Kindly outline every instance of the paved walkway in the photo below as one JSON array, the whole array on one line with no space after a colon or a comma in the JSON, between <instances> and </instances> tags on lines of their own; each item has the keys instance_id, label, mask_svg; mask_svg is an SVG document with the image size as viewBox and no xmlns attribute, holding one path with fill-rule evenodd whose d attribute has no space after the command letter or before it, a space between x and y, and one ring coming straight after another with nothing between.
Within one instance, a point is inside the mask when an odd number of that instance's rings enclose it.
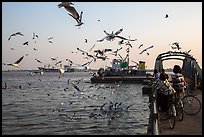
<instances>
[{"instance_id":1,"label":"paved walkway","mask_svg":"<svg viewBox=\"0 0 204 137\"><path fill-rule=\"evenodd\" d=\"M180 120L176 119L176 124L174 128L175 129L170 129L168 122L168 120L160 120L159 129L160 127L159 131L160 135L202 135L202 108L201 110L198 114L194 115L188 115L185 113L184 112L184 117L183 121L178 121ZM198 97L202 104L202 91L200 91L198 95L195 97Z\"/></svg>"}]
</instances>

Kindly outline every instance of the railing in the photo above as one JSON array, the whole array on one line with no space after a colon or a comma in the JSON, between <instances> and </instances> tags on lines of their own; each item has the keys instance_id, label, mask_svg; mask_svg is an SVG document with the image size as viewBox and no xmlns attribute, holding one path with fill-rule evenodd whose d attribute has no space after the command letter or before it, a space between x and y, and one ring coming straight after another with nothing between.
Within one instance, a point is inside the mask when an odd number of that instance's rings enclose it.
<instances>
[{"instance_id":1,"label":"railing","mask_svg":"<svg viewBox=\"0 0 204 137\"><path fill-rule=\"evenodd\" d=\"M151 123L152 131L152 135L159 135L158 119L158 113L156 105L156 95L154 94L152 94L151 107L150 116L151 114Z\"/></svg>"}]
</instances>

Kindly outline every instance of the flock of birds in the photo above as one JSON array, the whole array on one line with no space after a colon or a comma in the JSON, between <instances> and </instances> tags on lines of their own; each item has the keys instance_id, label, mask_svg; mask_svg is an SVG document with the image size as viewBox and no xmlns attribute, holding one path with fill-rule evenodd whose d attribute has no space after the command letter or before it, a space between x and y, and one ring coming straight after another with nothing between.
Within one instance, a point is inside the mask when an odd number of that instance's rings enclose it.
<instances>
[{"instance_id":1,"label":"flock of birds","mask_svg":"<svg viewBox=\"0 0 204 137\"><path fill-rule=\"evenodd\" d=\"M109 97L114 96L117 92L119 93L116 94L121 94L126 91L127 87L124 89L120 89L120 93L119 92L119 88L123 85L122 81L120 81L110 85L108 84L87 84L91 82L84 80L83 78L77 79L79 80L69 78L67 81L66 86L65 85L62 87L58 86L58 90L60 90L65 93L68 93L70 99L59 103L50 110L54 113L56 113L61 117L65 117L70 120L81 120L81 113L83 112L83 118L94 119L102 118L110 122L120 117L123 113L127 112L131 108L133 108L135 104L133 103L128 103L125 101L114 101L116 102L111 101ZM5 87L2 87L2 89L9 90L13 88L14 88L25 91L33 90L38 89L38 86L36 86L36 80L34 84L32 79L31 83L29 81L19 84L21 85L12 85L10 82L8 85L5 81ZM83 100L92 101L98 100L102 101L102 104L96 105L88 105L84 104L80 106L79 111L74 107L73 106L77 104L78 104L78 100L80 97L80 102L83 98ZM53 95L52 88L56 88L55 85L50 83L51 81L44 80L43 77L40 77L39 80L40 83L47 84L48 87L49 85L49 91L51 92L47 93L47 97L51 97ZM23 96L29 95L27 94L23 94ZM43 85L44 88L47 85ZM94 109L89 109L89 108L93 108ZM25 92L20 92L23 93ZM87 114L84 113L86 112Z\"/></svg>"},{"instance_id":2,"label":"flock of birds","mask_svg":"<svg viewBox=\"0 0 204 137\"><path fill-rule=\"evenodd\" d=\"M127 60L129 56L130 48L134 48L130 42L136 41L138 39L133 39L127 38L124 37L119 35L123 30L123 28L122 28L118 30L118 31L109 33L105 30L104 29L105 37L101 38L96 41L97 43L104 42L102 41L106 40L111 42L117 38L121 40L117 43L120 47L116 49L102 49L94 50L94 54L90 52L96 47L96 43L88 50L90 51L86 51L78 47L76 48L77 50L75 53L80 52L85 56L84 58L89 60L82 64L75 63L71 60L69 59L65 59L69 65L74 67L80 66L85 68L85 69L89 68L89 66L92 62L96 62L97 59L104 61L107 59L111 59L107 56L107 53L114 56L115 59L117 57L123 61ZM83 25L82 19L83 11L80 12L80 15L77 11L73 5L75 5L71 2L62 2L58 4L58 8L60 8L64 7L68 13L68 15L75 19L77 23L75 26L79 26ZM3 65L6 65L15 67L20 68L20 64L19 63L23 60L24 56L21 56L18 60L13 63L3 63ZM142 55L145 51L147 55L150 55L149 50L155 46L152 45L146 48L145 48L138 54ZM171 48L175 50L180 50L181 48L178 42L173 42ZM11 34L8 39L8 41L10 41L12 37L20 36L24 36L21 32L18 32ZM123 49L122 45L123 45L127 46L126 51L126 55L122 56L122 55L118 53ZM51 58L55 63L54 65L56 66L63 62L61 61L63 60L58 60ZM36 40L39 36L35 33L33 33L33 38L31 39L35 40L36 44ZM53 43L52 39L54 38L49 36L48 41L49 43ZM25 41L22 46L27 46L29 45L29 41ZM45 63L44 63L38 59L35 59L37 62L45 65ZM60 73L64 73L63 69L60 67L59 71ZM140 49L145 45L141 44L140 44L138 48L139 49ZM88 43L88 39L85 39L84 43ZM165 19L169 17L167 13L165 17ZM137 64L139 64L135 61L131 61L133 62ZM35 48L33 48L34 51L38 50ZM11 48L12 51L15 48ZM189 49L188 54L190 51ZM28 54L25 55L28 56Z\"/></svg>"}]
</instances>

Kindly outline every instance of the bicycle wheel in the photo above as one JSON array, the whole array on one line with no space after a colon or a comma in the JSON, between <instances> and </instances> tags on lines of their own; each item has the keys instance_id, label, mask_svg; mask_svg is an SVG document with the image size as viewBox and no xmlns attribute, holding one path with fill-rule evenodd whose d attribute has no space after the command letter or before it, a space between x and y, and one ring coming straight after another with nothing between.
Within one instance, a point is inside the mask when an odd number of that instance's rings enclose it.
<instances>
[{"instance_id":1,"label":"bicycle wheel","mask_svg":"<svg viewBox=\"0 0 204 137\"><path fill-rule=\"evenodd\" d=\"M168 118L170 129L173 129L175 126L175 109L174 105L171 105L169 108L169 120Z\"/></svg>"},{"instance_id":2,"label":"bicycle wheel","mask_svg":"<svg viewBox=\"0 0 204 137\"><path fill-rule=\"evenodd\" d=\"M183 103L180 99L176 105L176 113L178 117L179 121L182 121L184 116L183 105Z\"/></svg>"},{"instance_id":3,"label":"bicycle wheel","mask_svg":"<svg viewBox=\"0 0 204 137\"><path fill-rule=\"evenodd\" d=\"M184 96L182 100L183 104L183 108L184 112L188 114L189 115L194 115L198 113L201 109L201 104L200 100L196 97L191 95L187 95L185 96Z\"/></svg>"}]
</instances>

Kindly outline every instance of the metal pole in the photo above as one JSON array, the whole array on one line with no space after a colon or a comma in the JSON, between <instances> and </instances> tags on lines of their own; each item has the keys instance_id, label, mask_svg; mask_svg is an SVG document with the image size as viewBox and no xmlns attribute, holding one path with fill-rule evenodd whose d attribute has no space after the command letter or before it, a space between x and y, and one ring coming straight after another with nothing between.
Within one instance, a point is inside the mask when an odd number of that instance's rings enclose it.
<instances>
[{"instance_id":1,"label":"metal pole","mask_svg":"<svg viewBox=\"0 0 204 137\"><path fill-rule=\"evenodd\" d=\"M152 115L152 134L155 135L159 135L158 120L158 113L156 105L156 97L153 93L152 97L153 95L152 104L153 109L152 112L153 110Z\"/></svg>"}]
</instances>

